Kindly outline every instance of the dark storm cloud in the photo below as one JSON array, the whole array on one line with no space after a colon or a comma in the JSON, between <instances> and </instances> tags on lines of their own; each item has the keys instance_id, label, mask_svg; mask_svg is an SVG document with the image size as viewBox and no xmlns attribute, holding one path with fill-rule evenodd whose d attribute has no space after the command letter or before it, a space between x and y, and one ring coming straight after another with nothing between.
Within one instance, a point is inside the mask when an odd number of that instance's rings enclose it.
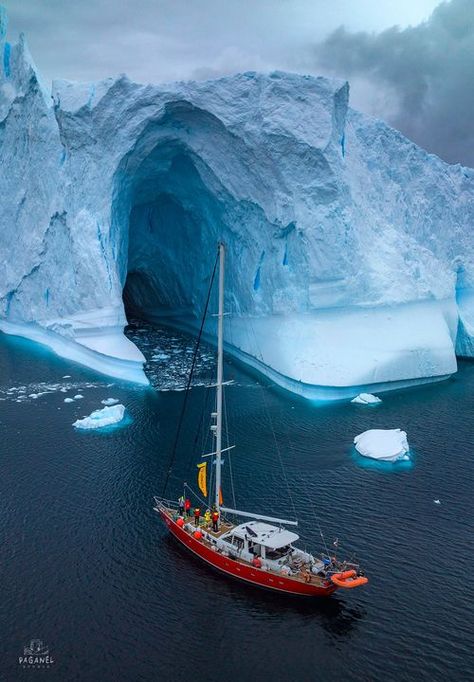
<instances>
[{"instance_id":1,"label":"dark storm cloud","mask_svg":"<svg viewBox=\"0 0 474 682\"><path fill-rule=\"evenodd\" d=\"M356 87L361 87L359 78L365 80L365 89L359 93L356 104L361 108L378 109L372 113L383 116L414 141L450 162L474 166L474 0L452 0L438 6L426 22L401 30L395 27L376 33L360 32L356 33L340 28L331 34L317 49L317 62L325 70L349 79L354 78ZM376 106L373 85L381 89Z\"/></svg>"},{"instance_id":2,"label":"dark storm cloud","mask_svg":"<svg viewBox=\"0 0 474 682\"><path fill-rule=\"evenodd\" d=\"M377 0L241 0L0 0L5 5L10 16L11 35L24 31L32 53L44 78L66 78L74 80L94 80L123 72L139 82L156 82L184 78L202 78L248 70L313 70L307 59L312 46L344 21L353 30L380 30L395 23L418 23L430 13L439 0L399 0L395 3L382 3Z\"/></svg>"}]
</instances>

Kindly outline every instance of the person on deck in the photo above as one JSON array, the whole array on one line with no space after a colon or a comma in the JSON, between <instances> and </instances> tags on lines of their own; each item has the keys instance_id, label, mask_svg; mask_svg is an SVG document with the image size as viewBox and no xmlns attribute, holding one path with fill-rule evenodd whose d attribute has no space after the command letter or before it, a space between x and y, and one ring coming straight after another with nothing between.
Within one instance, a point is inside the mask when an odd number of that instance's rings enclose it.
<instances>
[{"instance_id":1,"label":"person on deck","mask_svg":"<svg viewBox=\"0 0 474 682\"><path fill-rule=\"evenodd\" d=\"M185 513L186 517L189 517L191 514L191 503L189 499L190 498L186 498L185 503Z\"/></svg>"},{"instance_id":2,"label":"person on deck","mask_svg":"<svg viewBox=\"0 0 474 682\"><path fill-rule=\"evenodd\" d=\"M180 496L178 502L179 514L180 516L184 516L185 507L185 503L184 496Z\"/></svg>"},{"instance_id":3,"label":"person on deck","mask_svg":"<svg viewBox=\"0 0 474 682\"><path fill-rule=\"evenodd\" d=\"M209 509L207 509L204 515L204 520L206 528L209 528L211 523L211 513Z\"/></svg>"},{"instance_id":4,"label":"person on deck","mask_svg":"<svg viewBox=\"0 0 474 682\"><path fill-rule=\"evenodd\" d=\"M201 508L198 507L194 508L194 517L195 525L198 529L200 522L200 509Z\"/></svg>"},{"instance_id":5,"label":"person on deck","mask_svg":"<svg viewBox=\"0 0 474 682\"><path fill-rule=\"evenodd\" d=\"M215 507L212 512L212 528L213 532L217 533L219 529L218 525L219 519L219 513Z\"/></svg>"}]
</instances>

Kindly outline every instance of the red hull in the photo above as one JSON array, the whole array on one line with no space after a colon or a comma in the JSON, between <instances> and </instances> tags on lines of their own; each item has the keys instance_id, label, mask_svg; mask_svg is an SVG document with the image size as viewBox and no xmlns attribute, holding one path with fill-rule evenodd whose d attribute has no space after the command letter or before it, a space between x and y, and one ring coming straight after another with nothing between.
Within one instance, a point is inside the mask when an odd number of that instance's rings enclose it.
<instances>
[{"instance_id":1,"label":"red hull","mask_svg":"<svg viewBox=\"0 0 474 682\"><path fill-rule=\"evenodd\" d=\"M329 596L337 589L336 585L329 583L325 586L302 582L266 571L255 568L234 560L210 549L206 544L195 538L171 519L164 511L160 510L160 515L172 534L183 545L207 563L225 574L247 582L251 584L287 594L314 597Z\"/></svg>"}]
</instances>

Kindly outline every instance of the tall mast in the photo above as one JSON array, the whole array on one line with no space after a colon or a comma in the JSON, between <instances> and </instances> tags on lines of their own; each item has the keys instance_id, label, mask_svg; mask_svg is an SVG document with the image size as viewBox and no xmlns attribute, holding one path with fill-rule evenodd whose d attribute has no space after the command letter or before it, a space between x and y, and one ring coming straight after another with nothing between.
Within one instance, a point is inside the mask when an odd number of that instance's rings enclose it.
<instances>
[{"instance_id":1,"label":"tall mast","mask_svg":"<svg viewBox=\"0 0 474 682\"><path fill-rule=\"evenodd\" d=\"M224 244L220 241L219 246L219 290L218 294L219 298L218 305L218 353L216 391L216 411L217 415L216 424L216 479L215 502L218 511L220 506L221 472L222 461L221 457L222 453L222 412L223 390L223 329L224 307L224 274L225 252Z\"/></svg>"}]
</instances>

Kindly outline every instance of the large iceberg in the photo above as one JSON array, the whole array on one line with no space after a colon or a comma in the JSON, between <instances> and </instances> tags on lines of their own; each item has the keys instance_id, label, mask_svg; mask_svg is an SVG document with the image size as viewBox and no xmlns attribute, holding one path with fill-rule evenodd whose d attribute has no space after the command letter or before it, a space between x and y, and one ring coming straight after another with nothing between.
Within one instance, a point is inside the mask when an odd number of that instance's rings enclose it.
<instances>
[{"instance_id":1,"label":"large iceberg","mask_svg":"<svg viewBox=\"0 0 474 682\"><path fill-rule=\"evenodd\" d=\"M172 325L195 330L201 313L217 240L227 242L226 298L227 350L280 385L309 398L336 399L444 378L456 371L455 347L461 355L474 355L474 171L450 165L429 154L380 121L350 109L347 82L283 73L247 73L210 81L147 85L135 84L123 76L94 83L53 82L52 97L42 85L23 39L11 46L0 29L0 226L0 329L47 344L58 353L113 376L146 383L143 354L124 336L125 307L151 319L166 318ZM205 330L212 340L214 327Z\"/></svg>"}]
</instances>

